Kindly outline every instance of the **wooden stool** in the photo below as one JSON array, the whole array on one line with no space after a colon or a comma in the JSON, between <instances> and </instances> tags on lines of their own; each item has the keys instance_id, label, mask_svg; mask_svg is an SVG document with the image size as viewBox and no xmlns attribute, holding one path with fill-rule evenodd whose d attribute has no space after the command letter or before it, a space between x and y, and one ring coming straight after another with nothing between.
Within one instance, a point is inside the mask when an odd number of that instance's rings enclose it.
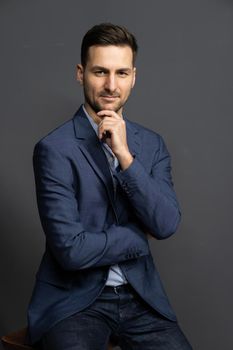
<instances>
[{"instance_id":1,"label":"wooden stool","mask_svg":"<svg viewBox=\"0 0 233 350\"><path fill-rule=\"evenodd\" d=\"M17 349L17 350L19 349L32 350L33 348L27 345L24 345L24 341L26 336L27 328L24 328L14 332L2 337L1 339L4 349L10 350Z\"/></svg>"},{"instance_id":2,"label":"wooden stool","mask_svg":"<svg viewBox=\"0 0 233 350\"><path fill-rule=\"evenodd\" d=\"M24 328L14 332L2 337L1 339L4 349L9 350L18 350L22 349L29 350L33 350L34 348L27 345L24 345L25 338L26 336L27 328ZM108 350L112 350L113 349L111 344L109 344Z\"/></svg>"}]
</instances>

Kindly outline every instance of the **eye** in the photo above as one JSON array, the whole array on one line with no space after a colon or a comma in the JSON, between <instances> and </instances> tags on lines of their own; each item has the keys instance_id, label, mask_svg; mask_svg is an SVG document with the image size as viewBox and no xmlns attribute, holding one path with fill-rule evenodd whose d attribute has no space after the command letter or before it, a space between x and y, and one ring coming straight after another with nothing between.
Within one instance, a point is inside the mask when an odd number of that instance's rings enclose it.
<instances>
[{"instance_id":1,"label":"eye","mask_svg":"<svg viewBox=\"0 0 233 350\"><path fill-rule=\"evenodd\" d=\"M96 76L99 76L100 77L105 75L106 73L106 72L102 70L98 70L94 72Z\"/></svg>"},{"instance_id":2,"label":"eye","mask_svg":"<svg viewBox=\"0 0 233 350\"><path fill-rule=\"evenodd\" d=\"M129 74L125 71L119 71L118 75L121 77L125 77Z\"/></svg>"}]
</instances>

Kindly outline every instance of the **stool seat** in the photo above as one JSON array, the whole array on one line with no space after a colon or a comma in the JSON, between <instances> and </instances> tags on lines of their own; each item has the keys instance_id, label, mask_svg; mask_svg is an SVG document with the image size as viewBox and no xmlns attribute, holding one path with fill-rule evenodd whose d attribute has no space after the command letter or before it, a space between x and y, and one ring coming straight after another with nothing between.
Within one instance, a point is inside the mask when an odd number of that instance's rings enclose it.
<instances>
[{"instance_id":1,"label":"stool seat","mask_svg":"<svg viewBox=\"0 0 233 350\"><path fill-rule=\"evenodd\" d=\"M9 350L20 350L24 349L27 350L31 350L36 349L32 347L24 344L26 336L27 330L27 328L23 328L19 330L11 333L2 337L1 339L4 349ZM108 345L108 350L112 350L113 349L111 344Z\"/></svg>"},{"instance_id":2,"label":"stool seat","mask_svg":"<svg viewBox=\"0 0 233 350\"><path fill-rule=\"evenodd\" d=\"M24 344L24 343L26 336L27 328L23 328L15 332L13 332L9 334L2 337L1 339L4 349L11 350L16 349L14 350L24 349L31 350L34 348L32 347Z\"/></svg>"}]
</instances>

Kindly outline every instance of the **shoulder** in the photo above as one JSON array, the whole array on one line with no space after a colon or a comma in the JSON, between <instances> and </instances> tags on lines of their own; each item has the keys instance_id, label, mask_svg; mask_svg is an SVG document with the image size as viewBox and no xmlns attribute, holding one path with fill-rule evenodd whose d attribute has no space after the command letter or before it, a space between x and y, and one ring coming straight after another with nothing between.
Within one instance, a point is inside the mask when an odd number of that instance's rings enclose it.
<instances>
[{"instance_id":1,"label":"shoulder","mask_svg":"<svg viewBox=\"0 0 233 350\"><path fill-rule=\"evenodd\" d=\"M58 126L52 130L47 134L37 141L34 148L34 153L44 148L65 149L71 144L73 144L75 140L73 122L73 117L62 124Z\"/></svg>"},{"instance_id":2,"label":"shoulder","mask_svg":"<svg viewBox=\"0 0 233 350\"><path fill-rule=\"evenodd\" d=\"M141 154L144 160L145 159L149 159L158 160L166 157L170 158L170 154L168 150L165 142L163 138L159 133L152 130L136 122L134 122L127 120L128 127L132 134L132 130L135 135L136 142L140 144L141 148Z\"/></svg>"},{"instance_id":3,"label":"shoulder","mask_svg":"<svg viewBox=\"0 0 233 350\"><path fill-rule=\"evenodd\" d=\"M163 137L157 132L142 125L140 123L134 122L128 119L125 119L128 127L130 129L134 132L137 133L141 140L142 141L144 141L149 144L152 142L152 143L156 143L159 144L164 143Z\"/></svg>"}]
</instances>

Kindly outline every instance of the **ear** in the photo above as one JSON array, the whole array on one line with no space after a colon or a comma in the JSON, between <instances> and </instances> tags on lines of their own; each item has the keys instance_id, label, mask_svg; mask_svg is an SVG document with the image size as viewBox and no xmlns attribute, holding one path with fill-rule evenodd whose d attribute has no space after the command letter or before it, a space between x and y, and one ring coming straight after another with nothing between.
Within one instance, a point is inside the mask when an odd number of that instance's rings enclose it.
<instances>
[{"instance_id":1,"label":"ear","mask_svg":"<svg viewBox=\"0 0 233 350\"><path fill-rule=\"evenodd\" d=\"M84 69L82 65L81 64L77 64L76 76L77 82L78 80L81 85L83 84L83 75Z\"/></svg>"},{"instance_id":2,"label":"ear","mask_svg":"<svg viewBox=\"0 0 233 350\"><path fill-rule=\"evenodd\" d=\"M132 84L131 88L133 88L135 84L136 78L136 67L134 67L133 70L133 77Z\"/></svg>"}]
</instances>

